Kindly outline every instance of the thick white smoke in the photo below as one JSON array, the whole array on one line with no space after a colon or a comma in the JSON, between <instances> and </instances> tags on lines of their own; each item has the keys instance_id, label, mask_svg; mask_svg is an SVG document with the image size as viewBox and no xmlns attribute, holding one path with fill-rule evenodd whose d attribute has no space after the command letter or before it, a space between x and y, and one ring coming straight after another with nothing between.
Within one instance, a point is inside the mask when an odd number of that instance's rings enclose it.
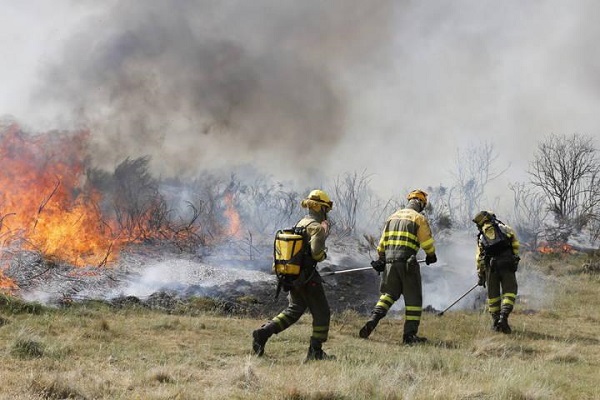
<instances>
[{"instance_id":1,"label":"thick white smoke","mask_svg":"<svg viewBox=\"0 0 600 400\"><path fill-rule=\"evenodd\" d=\"M96 139L95 162L111 167L126 157L153 155L155 171L165 174L194 174L205 166L214 167L249 162L288 178L303 178L324 170L330 173L367 168L374 176L373 182L385 197L395 193L396 188L446 184L456 148L489 138L499 148L499 166L512 165L495 191L502 196L506 181L522 180L536 143L548 133L581 133L598 135L596 66L600 63L594 47L600 30L594 19L600 5L594 1L563 2L477 1L438 2L348 1L172 1L45 2L35 1L5 3L0 21L3 58L0 74L5 79L0 97L0 114L12 113L25 124L45 115L47 128L89 125ZM288 163L289 157L308 152L312 155Z\"/></svg>"},{"instance_id":2,"label":"thick white smoke","mask_svg":"<svg viewBox=\"0 0 600 400\"><path fill-rule=\"evenodd\" d=\"M530 2L513 1L395 2L391 0L223 1L115 1L89 2L54 1L5 2L0 18L3 89L0 94L0 115L11 113L25 125L42 116L47 117L45 128L89 127L93 137L95 165L111 168L127 157L151 155L156 176L194 176L204 169L250 164L287 179L314 182L341 172L367 169L374 188L383 198L403 192L398 189L448 185L456 150L485 139L497 145L499 166L512 165L505 175L490 186L490 200L511 198L505 183L523 178L537 142L549 133L581 133L599 136L597 111L599 104L597 71L600 60L596 47L600 27L595 20L600 4L594 0ZM470 240L456 246L440 247L440 258L447 266L424 267L425 303L441 309L476 282ZM459 306L472 304L467 297Z\"/></svg>"},{"instance_id":3,"label":"thick white smoke","mask_svg":"<svg viewBox=\"0 0 600 400\"><path fill-rule=\"evenodd\" d=\"M94 159L98 165L111 167L126 157L153 156L155 171L163 175L194 175L201 169L252 163L268 168L288 169L285 162L305 163L300 155L309 154L316 160L324 160L345 135L349 100L338 74L345 70L354 70L367 62L376 53L389 46L393 21L392 2L379 0L367 3L357 1L305 2L285 1L165 2L152 0L116 2L101 9L78 28L42 73L44 78L36 93L39 105L58 104L71 120L91 128L95 141ZM287 172L303 175L312 168L308 164Z\"/></svg>"}]
</instances>

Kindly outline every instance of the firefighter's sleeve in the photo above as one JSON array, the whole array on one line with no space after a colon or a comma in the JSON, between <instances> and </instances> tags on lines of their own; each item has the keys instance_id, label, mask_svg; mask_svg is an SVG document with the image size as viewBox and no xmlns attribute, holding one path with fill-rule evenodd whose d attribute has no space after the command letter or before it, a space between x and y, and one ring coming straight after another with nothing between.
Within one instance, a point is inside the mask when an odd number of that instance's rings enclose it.
<instances>
[{"instance_id":1,"label":"firefighter's sleeve","mask_svg":"<svg viewBox=\"0 0 600 400\"><path fill-rule=\"evenodd\" d=\"M379 259L385 261L385 235L387 228L388 224L386 222L386 226L385 226L381 236L377 247L377 251Z\"/></svg>"},{"instance_id":2,"label":"firefighter's sleeve","mask_svg":"<svg viewBox=\"0 0 600 400\"><path fill-rule=\"evenodd\" d=\"M519 256L520 247L520 243L515 232L511 227L507 226L506 229L507 231L507 235L510 239L513 253L515 256Z\"/></svg>"},{"instance_id":3,"label":"firefighter's sleeve","mask_svg":"<svg viewBox=\"0 0 600 400\"><path fill-rule=\"evenodd\" d=\"M427 255L431 255L435 254L435 250L434 241L429 224L426 218L419 214L419 218L416 221L418 225L417 236L421 247Z\"/></svg>"},{"instance_id":4,"label":"firefighter's sleeve","mask_svg":"<svg viewBox=\"0 0 600 400\"><path fill-rule=\"evenodd\" d=\"M486 265L485 264L485 260L480 243L478 241L478 244L476 250L476 258L477 272L478 276L481 276L485 274Z\"/></svg>"},{"instance_id":5,"label":"firefighter's sleeve","mask_svg":"<svg viewBox=\"0 0 600 400\"><path fill-rule=\"evenodd\" d=\"M325 260L326 256L326 248L325 244L326 240L326 234L325 230L321 224L314 223L307 226L307 231L310 236L310 243L312 258L317 262Z\"/></svg>"}]
</instances>

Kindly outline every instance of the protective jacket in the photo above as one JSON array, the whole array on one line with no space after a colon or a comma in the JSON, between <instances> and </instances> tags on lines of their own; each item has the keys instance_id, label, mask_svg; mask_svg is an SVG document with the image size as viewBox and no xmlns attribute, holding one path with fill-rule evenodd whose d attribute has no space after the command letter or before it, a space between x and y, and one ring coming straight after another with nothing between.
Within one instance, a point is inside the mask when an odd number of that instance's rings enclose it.
<instances>
[{"instance_id":1,"label":"protective jacket","mask_svg":"<svg viewBox=\"0 0 600 400\"><path fill-rule=\"evenodd\" d=\"M319 188L310 192L307 198L302 200L301 206L308 209L308 214L297 223L295 227L304 229L291 229L281 230L277 232L274 244L274 268L278 273L280 265L287 273L286 267L291 264L290 273L292 280L286 280L287 285L282 288L288 291L288 306L270 321L253 331L252 350L259 356L263 355L266 342L271 336L288 328L299 320L308 308L312 316L312 333L306 360L323 360L335 358L323 352L322 345L328 338L331 313L320 275L315 267L317 263L326 259L326 239L329 233L329 224L327 220L327 212L332 209L333 203L327 194ZM279 245L281 260L276 258ZM296 247L297 243L301 243L301 253ZM287 237L282 236L289 231L293 232ZM298 240L299 233L303 234L302 240ZM294 261L295 265L291 263L285 261ZM299 265L299 276L295 277L298 272Z\"/></svg>"},{"instance_id":2,"label":"protective jacket","mask_svg":"<svg viewBox=\"0 0 600 400\"><path fill-rule=\"evenodd\" d=\"M313 329L311 337L314 341L325 342L328 338L330 319L330 308L324 290L321 277L315 268L304 268L299 279L302 284L291 288L288 298L289 302L288 307L272 319L276 327L273 333L279 333L297 322L308 308L313 319ZM326 239L329 231L324 227L322 214L311 209L308 214L295 225L305 227L310 237L310 245L313 259L315 264L326 259Z\"/></svg>"},{"instance_id":3,"label":"protective jacket","mask_svg":"<svg viewBox=\"0 0 600 400\"><path fill-rule=\"evenodd\" d=\"M492 265L492 259L495 259L493 265L502 260L508 259L512 260L512 256L519 256L520 243L513 229L507 225L499 222L495 223L487 222L482 225L478 238L476 255L478 275L484 275L486 267Z\"/></svg>"},{"instance_id":4,"label":"protective jacket","mask_svg":"<svg viewBox=\"0 0 600 400\"><path fill-rule=\"evenodd\" d=\"M405 260L417 253L420 247L429 255L434 254L435 250L434 241L428 221L422 214L413 209L409 207L399 210L390 216L387 220L381 237L377 249L380 259L384 259L387 263L396 260Z\"/></svg>"},{"instance_id":5,"label":"protective jacket","mask_svg":"<svg viewBox=\"0 0 600 400\"><path fill-rule=\"evenodd\" d=\"M319 213L309 209L309 214L304 217L295 225L299 227L306 227L306 230L310 238L310 245L312 257L315 262L323 261L326 257L326 239L328 233L322 224L322 218Z\"/></svg>"},{"instance_id":6,"label":"protective jacket","mask_svg":"<svg viewBox=\"0 0 600 400\"><path fill-rule=\"evenodd\" d=\"M427 219L416 210L417 205L409 202L408 206L392 214L386 221L384 229L377 248L379 259L385 261L386 265L382 275L380 287L380 297L372 312L370 321L359 335L366 337L400 297L404 295L405 312L404 337L409 338L416 337L420 323L422 311L422 288L420 268L415 256L420 247L429 255L435 255L434 241Z\"/></svg>"},{"instance_id":7,"label":"protective jacket","mask_svg":"<svg viewBox=\"0 0 600 400\"><path fill-rule=\"evenodd\" d=\"M511 333L507 320L514 307L518 291L518 285L516 277L520 244L514 230L507 225L496 220L483 223L478 234L476 260L479 279L485 281L487 286L487 306L493 320L493 330L500 330L505 333Z\"/></svg>"}]
</instances>

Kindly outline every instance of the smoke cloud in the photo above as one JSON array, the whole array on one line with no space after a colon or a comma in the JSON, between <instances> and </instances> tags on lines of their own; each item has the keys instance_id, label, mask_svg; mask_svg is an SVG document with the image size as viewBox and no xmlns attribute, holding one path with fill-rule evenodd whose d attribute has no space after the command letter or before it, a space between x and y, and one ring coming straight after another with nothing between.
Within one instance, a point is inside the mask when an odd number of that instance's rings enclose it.
<instances>
[{"instance_id":1,"label":"smoke cloud","mask_svg":"<svg viewBox=\"0 0 600 400\"><path fill-rule=\"evenodd\" d=\"M3 89L0 94L0 114L15 113L17 118L44 115L55 116L51 128L88 127L92 133L94 164L111 169L127 157L151 156L156 175L194 176L204 169L249 164L286 178L302 179L322 170L330 176L340 172L365 169L373 174L372 185L383 197L414 188L448 184L457 149L489 139L496 145L499 169L512 165L503 178L508 182L523 178L537 142L549 133L584 133L600 138L597 111L600 101L600 53L596 50L600 29L597 19L600 3L590 0L573 2L471 1L436 2L377 0L254 0L101 1L33 0L26 2L5 2L0 20ZM440 245L440 266L423 267L424 303L441 310L475 283L472 236L457 245ZM127 289L144 295L165 280L172 263L154 263L138 285ZM522 293L543 305L544 282L525 275ZM472 308L479 304L482 290L477 289L455 308ZM497 181L494 189L507 199L505 182ZM191 263L175 267L198 274L199 267ZM346 267L369 265L367 259L357 255L356 265L345 263ZM24 104L29 94L33 104Z\"/></svg>"},{"instance_id":2,"label":"smoke cloud","mask_svg":"<svg viewBox=\"0 0 600 400\"><path fill-rule=\"evenodd\" d=\"M112 166L126 157L148 155L154 157L156 170L162 174L196 174L200 168L250 163L268 167L284 165L284 161L301 162L308 153L313 160L324 159L344 136L349 104L339 74L345 70L354 70L390 44L392 24L392 1L327 1L184 1L167 2L153 0L116 2L96 13L71 37L55 62L46 70L36 100L50 102L69 112L69 118L92 129L96 146L94 153L96 163Z\"/></svg>"},{"instance_id":3,"label":"smoke cloud","mask_svg":"<svg viewBox=\"0 0 600 400\"><path fill-rule=\"evenodd\" d=\"M373 185L385 196L396 195L399 189L449 184L456 150L488 139L496 145L498 170L511 166L494 189L501 196L508 182L523 180L537 143L547 135L579 133L599 136L596 111L600 97L596 71L600 60L595 48L600 31L594 18L600 10L600 3L588 0L568 3L558 0L525 3L518 1L395 2L390 0L274 1L116 1L90 2L59 0L51 3L33 0L26 3L11 3L4 6L0 51L8 61L0 67L4 80L0 103L0 114L13 113L18 117L58 116L51 129L85 125L94 133L94 159L98 165L112 167L126 157L150 155L157 174L195 174L203 168L251 164L285 178L303 179L323 169L329 174L365 169L373 175ZM35 104L24 104L29 94Z\"/></svg>"}]
</instances>

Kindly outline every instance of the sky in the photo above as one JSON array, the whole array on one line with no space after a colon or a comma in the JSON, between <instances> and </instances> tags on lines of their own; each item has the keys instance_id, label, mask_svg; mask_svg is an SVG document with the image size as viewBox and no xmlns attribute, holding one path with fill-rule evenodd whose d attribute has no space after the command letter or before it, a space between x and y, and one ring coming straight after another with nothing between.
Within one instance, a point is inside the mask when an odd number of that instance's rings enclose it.
<instances>
[{"instance_id":1,"label":"sky","mask_svg":"<svg viewBox=\"0 0 600 400\"><path fill-rule=\"evenodd\" d=\"M193 176L206 169L250 164L282 180L313 182L347 172L367 171L373 188L385 197L412 188L451 184L458 154L486 142L494 144L496 170L507 170L494 184L489 196L506 195L508 183L527 180L526 170L538 143L550 134L585 134L594 137L600 146L600 52L597 45L600 39L600 3L596 1L476 1L308 0L300 2L291 0L220 0L134 1L0 0L0 78L0 116L9 116L27 130L35 132L86 127L92 132L95 164L111 169L126 157L152 156L153 168L159 175Z\"/></svg>"}]
</instances>

